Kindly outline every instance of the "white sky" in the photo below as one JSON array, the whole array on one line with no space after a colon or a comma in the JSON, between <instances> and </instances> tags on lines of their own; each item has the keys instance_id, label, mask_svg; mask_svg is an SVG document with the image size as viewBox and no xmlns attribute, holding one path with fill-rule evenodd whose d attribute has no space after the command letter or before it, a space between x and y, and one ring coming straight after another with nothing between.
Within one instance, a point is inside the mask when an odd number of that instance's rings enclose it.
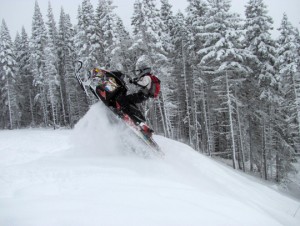
<instances>
[{"instance_id":1,"label":"white sky","mask_svg":"<svg viewBox=\"0 0 300 226\"><path fill-rule=\"evenodd\" d=\"M5 20L13 40L17 31L21 31L22 26L24 26L28 34L31 34L31 26L34 9L35 0L0 0L0 20L5 19ZM276 30L279 26L284 12L286 12L291 23L300 29L300 0L264 0L265 4L268 6L269 14L274 20L274 29L273 33L275 37L279 34ZM83 0L50 0L52 6L56 21L58 23L61 6L63 7L65 12L71 16L72 23L75 24L77 20L77 10L82 1ZM118 7L115 11L122 19L128 30L131 30L131 18L133 11L133 5L136 0L113 0L114 4ZM244 16L245 6L248 0L232 0L232 12L238 12L243 18ZM180 9L183 13L188 4L186 0L169 0L170 4L173 5L173 11L176 12ZM48 4L48 0L38 0L39 5L45 21L46 19ZM92 3L95 9L98 4L98 0L90 0ZM161 1L155 0L159 3Z\"/></svg>"}]
</instances>

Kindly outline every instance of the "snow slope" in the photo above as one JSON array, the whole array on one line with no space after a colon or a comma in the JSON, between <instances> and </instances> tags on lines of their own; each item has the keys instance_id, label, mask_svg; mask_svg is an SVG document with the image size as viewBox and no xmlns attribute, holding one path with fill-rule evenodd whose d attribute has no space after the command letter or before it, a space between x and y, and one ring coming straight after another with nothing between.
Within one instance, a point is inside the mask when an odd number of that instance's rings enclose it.
<instances>
[{"instance_id":1,"label":"snow slope","mask_svg":"<svg viewBox=\"0 0 300 226\"><path fill-rule=\"evenodd\" d=\"M165 153L164 157L157 156L147 149L119 123L111 124L114 120L108 117L106 109L99 103L94 105L86 115L76 126L73 130L61 130L57 131L41 129L33 129L10 131L0 131L0 226L108 226L112 225L147 226L188 226L209 225L252 226L256 225L271 226L283 225L290 226L300 225L300 202L281 194L259 181L218 163L196 152L184 144L158 136L154 137Z\"/></svg>"}]
</instances>

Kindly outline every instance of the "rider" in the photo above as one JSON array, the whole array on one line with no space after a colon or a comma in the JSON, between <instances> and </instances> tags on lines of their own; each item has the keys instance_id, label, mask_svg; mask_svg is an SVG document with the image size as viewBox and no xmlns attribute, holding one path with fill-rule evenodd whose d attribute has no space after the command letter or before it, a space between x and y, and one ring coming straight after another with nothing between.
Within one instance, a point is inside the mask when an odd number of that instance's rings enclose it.
<instances>
[{"instance_id":1,"label":"rider","mask_svg":"<svg viewBox=\"0 0 300 226\"><path fill-rule=\"evenodd\" d=\"M146 121L144 116L142 115L140 111L136 105L137 104L141 103L149 99L150 95L149 91L150 91L152 83L151 76L150 78L151 72L151 68L146 64L141 64L136 71L137 77L129 80L129 82L136 85L141 88L138 91L138 92L127 95L125 95L119 96L117 100L121 106L124 113L126 113L133 117L134 117L135 122L141 126L144 130L145 125L144 122Z\"/></svg>"}]
</instances>

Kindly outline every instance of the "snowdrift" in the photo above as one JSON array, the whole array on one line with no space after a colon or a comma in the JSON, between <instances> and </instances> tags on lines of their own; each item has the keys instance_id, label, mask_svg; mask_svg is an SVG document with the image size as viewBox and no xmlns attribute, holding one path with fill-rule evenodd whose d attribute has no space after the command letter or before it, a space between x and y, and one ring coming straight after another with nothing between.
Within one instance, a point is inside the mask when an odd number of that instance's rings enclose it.
<instances>
[{"instance_id":1,"label":"snowdrift","mask_svg":"<svg viewBox=\"0 0 300 226\"><path fill-rule=\"evenodd\" d=\"M154 152L145 145L143 141L139 140L137 137L126 125L101 103L96 103L98 104L93 105L87 114L79 121L75 127L71 137L71 141L74 145L78 152L82 153L84 155L90 154L101 155L125 155L134 152L138 155L144 156L145 157L150 155Z\"/></svg>"},{"instance_id":2,"label":"snowdrift","mask_svg":"<svg viewBox=\"0 0 300 226\"><path fill-rule=\"evenodd\" d=\"M121 123L110 117L106 108L99 103L93 106L72 131L68 130L55 131L42 129L34 130L0 131L0 226L62 226L137 225L154 226L210 225L251 226L255 225L270 226L284 225L289 226L300 225L300 202L279 193L262 182L233 170L210 159L196 152L184 144L159 136L154 137L165 153L164 157L157 156L139 142Z\"/></svg>"}]
</instances>

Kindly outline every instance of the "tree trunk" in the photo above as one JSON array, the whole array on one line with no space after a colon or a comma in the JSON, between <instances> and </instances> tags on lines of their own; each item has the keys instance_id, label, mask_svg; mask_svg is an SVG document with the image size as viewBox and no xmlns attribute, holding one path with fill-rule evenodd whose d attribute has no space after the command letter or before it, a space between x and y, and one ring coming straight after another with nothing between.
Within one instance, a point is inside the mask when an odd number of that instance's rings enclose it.
<instances>
[{"instance_id":1,"label":"tree trunk","mask_svg":"<svg viewBox=\"0 0 300 226\"><path fill-rule=\"evenodd\" d=\"M234 135L233 119L232 116L233 111L231 103L230 93L228 81L228 75L226 70L226 75L225 80L226 78L226 84L227 100L229 115L230 130L232 145L232 152L233 168L236 169L236 164L237 166L236 159L236 151Z\"/></svg>"},{"instance_id":2,"label":"tree trunk","mask_svg":"<svg viewBox=\"0 0 300 226\"><path fill-rule=\"evenodd\" d=\"M250 151L249 155L250 167L250 172L253 172L254 171L253 162L253 146L252 141L253 143L252 128L252 122L250 114L249 114L248 118L249 128L249 153Z\"/></svg>"},{"instance_id":3,"label":"tree trunk","mask_svg":"<svg viewBox=\"0 0 300 226\"><path fill-rule=\"evenodd\" d=\"M245 156L244 151L243 136L241 124L240 118L240 114L239 107L238 103L236 104L237 118L239 131L240 141L240 152L242 164L242 168L245 173ZM236 93L236 88L235 91Z\"/></svg>"},{"instance_id":4,"label":"tree trunk","mask_svg":"<svg viewBox=\"0 0 300 226\"><path fill-rule=\"evenodd\" d=\"M268 179L267 172L267 166L266 151L266 141L265 126L265 119L263 119L263 123L262 136L262 159L264 175L264 179L266 180Z\"/></svg>"},{"instance_id":5,"label":"tree trunk","mask_svg":"<svg viewBox=\"0 0 300 226\"><path fill-rule=\"evenodd\" d=\"M276 153L276 182L279 183L280 181L280 160L279 155L280 154Z\"/></svg>"},{"instance_id":6,"label":"tree trunk","mask_svg":"<svg viewBox=\"0 0 300 226\"><path fill-rule=\"evenodd\" d=\"M43 113L43 118L44 124L47 128L48 124L48 116L47 103L46 99L47 100L45 91L45 87L43 86L44 87L40 87L41 100L41 104Z\"/></svg>"},{"instance_id":7,"label":"tree trunk","mask_svg":"<svg viewBox=\"0 0 300 226\"><path fill-rule=\"evenodd\" d=\"M7 78L7 83L6 87L7 86L8 104L9 115L10 129L13 129L13 119L12 110L11 101L11 97L9 83L8 79Z\"/></svg>"},{"instance_id":8,"label":"tree trunk","mask_svg":"<svg viewBox=\"0 0 300 226\"><path fill-rule=\"evenodd\" d=\"M67 123L66 115L65 106L65 102L63 94L62 82L59 88L60 90L60 95L61 103L63 118L64 124L66 127Z\"/></svg>"},{"instance_id":9,"label":"tree trunk","mask_svg":"<svg viewBox=\"0 0 300 226\"><path fill-rule=\"evenodd\" d=\"M35 126L34 110L33 106L32 99L31 89L29 89L29 99L30 105L31 119L31 123L30 124L34 126Z\"/></svg>"},{"instance_id":10,"label":"tree trunk","mask_svg":"<svg viewBox=\"0 0 300 226\"><path fill-rule=\"evenodd\" d=\"M195 81L195 75L193 75L193 87L192 85L193 93L193 112L194 128L195 143L194 148L195 146L196 151L200 151L199 143L199 137L198 124L199 126L198 119L197 102L196 92Z\"/></svg>"},{"instance_id":11,"label":"tree trunk","mask_svg":"<svg viewBox=\"0 0 300 226\"><path fill-rule=\"evenodd\" d=\"M56 107L55 105L54 94L55 96L54 91L53 85L50 81L49 86L49 92L51 107L52 112L52 116L54 131L56 128Z\"/></svg>"},{"instance_id":12,"label":"tree trunk","mask_svg":"<svg viewBox=\"0 0 300 226\"><path fill-rule=\"evenodd\" d=\"M298 136L300 136L300 99L298 98L297 91L297 85L295 79L295 75L292 75L293 87L295 98L295 103L297 111L297 115L298 127L298 132L299 132Z\"/></svg>"}]
</instances>

